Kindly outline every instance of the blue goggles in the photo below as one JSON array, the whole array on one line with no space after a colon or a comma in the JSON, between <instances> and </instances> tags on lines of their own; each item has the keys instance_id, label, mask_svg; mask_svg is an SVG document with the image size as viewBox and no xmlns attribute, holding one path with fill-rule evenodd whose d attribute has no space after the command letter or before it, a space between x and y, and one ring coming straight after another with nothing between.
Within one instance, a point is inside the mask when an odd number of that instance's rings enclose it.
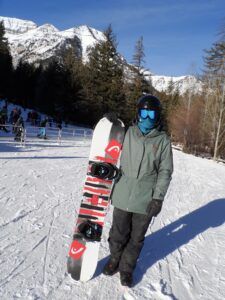
<instances>
[{"instance_id":1,"label":"blue goggles","mask_svg":"<svg viewBox=\"0 0 225 300\"><path fill-rule=\"evenodd\" d=\"M154 120L156 118L156 114L155 110L141 109L139 111L139 116L144 119L146 119L148 117L152 120Z\"/></svg>"}]
</instances>

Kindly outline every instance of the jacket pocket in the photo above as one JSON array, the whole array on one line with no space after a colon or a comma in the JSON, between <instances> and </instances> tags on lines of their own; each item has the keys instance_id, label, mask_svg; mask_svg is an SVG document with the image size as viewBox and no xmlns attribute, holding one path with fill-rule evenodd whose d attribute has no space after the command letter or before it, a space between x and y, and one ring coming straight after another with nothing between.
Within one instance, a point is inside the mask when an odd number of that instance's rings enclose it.
<instances>
[{"instance_id":1,"label":"jacket pocket","mask_svg":"<svg viewBox=\"0 0 225 300\"><path fill-rule=\"evenodd\" d=\"M141 213L146 213L146 209L147 209L149 203L151 202L153 194L153 188L152 183L146 180L141 180L143 181L137 182L132 199L132 203L135 207L136 211L143 212Z\"/></svg>"},{"instance_id":2,"label":"jacket pocket","mask_svg":"<svg viewBox=\"0 0 225 300\"><path fill-rule=\"evenodd\" d=\"M124 201L125 203L127 198L128 200L130 190L129 189L127 185L125 176L122 175L119 180L120 181L116 182L113 188L111 195L112 204L114 205L115 204L119 205L119 206L123 204Z\"/></svg>"}]
</instances>

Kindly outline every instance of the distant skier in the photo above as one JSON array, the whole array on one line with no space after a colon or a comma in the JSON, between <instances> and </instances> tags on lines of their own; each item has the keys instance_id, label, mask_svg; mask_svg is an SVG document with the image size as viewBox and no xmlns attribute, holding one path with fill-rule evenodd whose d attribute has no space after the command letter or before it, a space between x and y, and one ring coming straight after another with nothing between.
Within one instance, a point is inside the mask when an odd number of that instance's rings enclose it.
<instances>
[{"instance_id":1,"label":"distant skier","mask_svg":"<svg viewBox=\"0 0 225 300\"><path fill-rule=\"evenodd\" d=\"M14 108L11 112L10 117L10 121L12 122L13 128L12 126L12 130L15 134L15 126L14 126L19 118L20 116L18 108Z\"/></svg>"},{"instance_id":2,"label":"distant skier","mask_svg":"<svg viewBox=\"0 0 225 300\"><path fill-rule=\"evenodd\" d=\"M24 129L24 121L22 117L23 116L19 116L19 117L16 122L14 126L14 130L15 136L14 140L17 141L23 141Z\"/></svg>"},{"instance_id":3,"label":"distant skier","mask_svg":"<svg viewBox=\"0 0 225 300\"><path fill-rule=\"evenodd\" d=\"M62 130L62 120L59 116L56 121L57 127L59 130Z\"/></svg>"},{"instance_id":4,"label":"distant skier","mask_svg":"<svg viewBox=\"0 0 225 300\"><path fill-rule=\"evenodd\" d=\"M46 132L46 126L48 122L48 118L46 117L45 116L44 120L41 121L40 124L39 132L37 136L37 137L45 139L47 139Z\"/></svg>"},{"instance_id":5,"label":"distant skier","mask_svg":"<svg viewBox=\"0 0 225 300\"><path fill-rule=\"evenodd\" d=\"M5 123L8 122L8 110L6 105L4 105L1 111L1 115Z\"/></svg>"},{"instance_id":6,"label":"distant skier","mask_svg":"<svg viewBox=\"0 0 225 300\"><path fill-rule=\"evenodd\" d=\"M9 129L8 131L6 127L5 124L6 126L6 122L5 118L4 113L3 114L1 110L0 113L0 131L1 129L7 133L9 132Z\"/></svg>"},{"instance_id":7,"label":"distant skier","mask_svg":"<svg viewBox=\"0 0 225 300\"><path fill-rule=\"evenodd\" d=\"M173 162L171 146L171 142L168 136L162 128L161 107L160 101L155 97L151 95L145 95L137 101L137 119L134 125L129 127L125 137L121 159L121 177L115 185L112 197L112 203L114 207L112 226L109 235L110 258L104 267L103 273L110 276L119 270L121 285L131 287L133 283L133 273L144 242L145 235L152 218L157 216L161 210L163 201L168 188L173 170Z\"/></svg>"}]
</instances>

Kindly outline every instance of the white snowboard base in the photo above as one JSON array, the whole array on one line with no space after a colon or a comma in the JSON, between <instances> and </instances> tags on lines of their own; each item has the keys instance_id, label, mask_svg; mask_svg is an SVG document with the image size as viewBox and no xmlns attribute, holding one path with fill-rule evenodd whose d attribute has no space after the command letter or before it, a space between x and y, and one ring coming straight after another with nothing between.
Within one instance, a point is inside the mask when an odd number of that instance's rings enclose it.
<instances>
[{"instance_id":1,"label":"white snowboard base","mask_svg":"<svg viewBox=\"0 0 225 300\"><path fill-rule=\"evenodd\" d=\"M91 279L93 276L97 266L98 260L98 256L99 252L100 242L94 242L86 241L86 245L85 243L86 249L82 258L82 263L80 277L80 281L85 282Z\"/></svg>"}]
</instances>

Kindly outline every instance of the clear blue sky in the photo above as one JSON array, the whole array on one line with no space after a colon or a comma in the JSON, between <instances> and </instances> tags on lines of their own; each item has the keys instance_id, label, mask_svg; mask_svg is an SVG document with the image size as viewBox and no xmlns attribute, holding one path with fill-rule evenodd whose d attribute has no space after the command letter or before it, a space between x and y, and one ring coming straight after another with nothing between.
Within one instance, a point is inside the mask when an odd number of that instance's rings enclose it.
<instances>
[{"instance_id":1,"label":"clear blue sky","mask_svg":"<svg viewBox=\"0 0 225 300\"><path fill-rule=\"evenodd\" d=\"M117 38L119 52L126 58L128 62L132 62L132 58L136 41L142 36L144 37L145 56L145 67L148 68L156 74L165 75L177 76L195 72L201 72L203 65L203 49L208 49L218 38L218 33L225 24L225 0L110 0L19 0L0 0L0 15L5 16L31 20L40 25L49 22L61 30L84 24L95 28L102 31L111 23Z\"/></svg>"}]
</instances>

